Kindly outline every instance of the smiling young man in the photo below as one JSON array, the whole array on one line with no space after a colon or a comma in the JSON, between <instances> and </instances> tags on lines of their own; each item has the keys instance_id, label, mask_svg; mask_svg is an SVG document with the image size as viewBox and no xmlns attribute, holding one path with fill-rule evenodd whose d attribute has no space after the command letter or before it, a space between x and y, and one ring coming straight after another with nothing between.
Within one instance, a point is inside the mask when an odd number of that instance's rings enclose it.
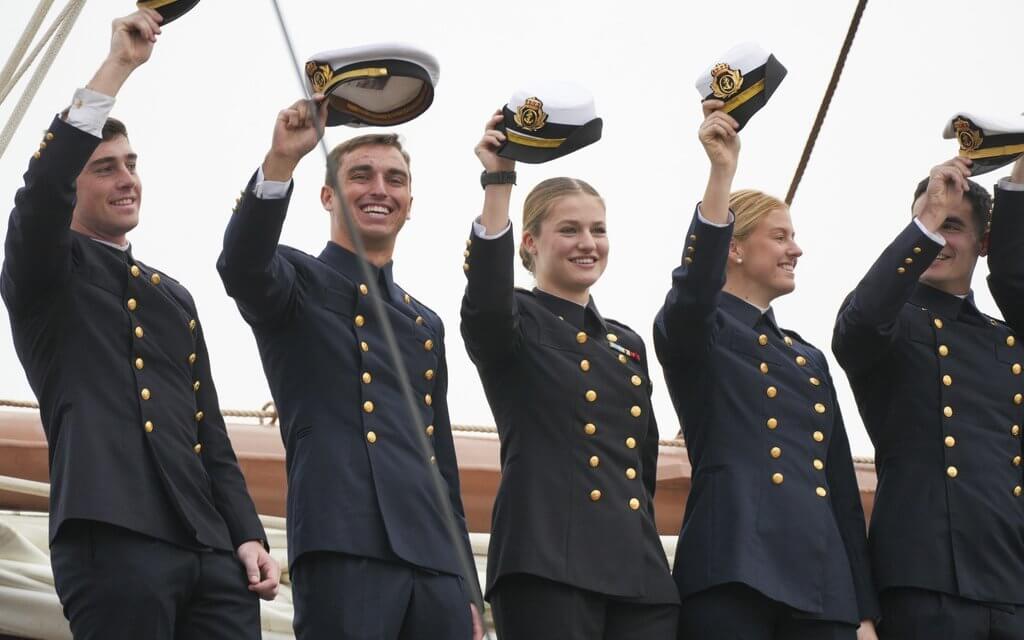
<instances>
[{"instance_id":1,"label":"smiling young man","mask_svg":"<svg viewBox=\"0 0 1024 640\"><path fill-rule=\"evenodd\" d=\"M865 425L875 447L879 482L869 535L874 571L882 605L881 638L896 640L994 640L1024 637L1024 481L1022 474L1021 424L1024 417L1024 352L1017 333L1024 327L1024 166L1018 159L1010 176L999 181L990 217L991 199L983 188L970 180L971 160L956 158L936 167L918 187L913 206L914 219L884 251L839 310L832 348L848 375ZM979 257L988 255L989 288L1006 321L1002 323L983 314L975 306L970 284Z\"/></svg>"},{"instance_id":2,"label":"smiling young man","mask_svg":"<svg viewBox=\"0 0 1024 640\"><path fill-rule=\"evenodd\" d=\"M15 346L37 398L49 448L51 560L56 588L75 639L258 638L261 630L257 594L272 600L277 589L278 567L262 545L265 536L227 436L211 375L203 331L190 293L168 275L136 259L126 236L138 223L143 190L125 125L107 116L127 76L148 60L160 29L160 14L144 9L113 22L110 53L86 87L78 90L66 115L55 118L27 170L8 227L0 292L9 310Z\"/></svg>"},{"instance_id":3,"label":"smiling young man","mask_svg":"<svg viewBox=\"0 0 1024 640\"><path fill-rule=\"evenodd\" d=\"M470 554L447 402L447 370L441 318L394 283L392 256L398 235L409 216L412 200L409 157L394 134L371 134L350 139L331 150L320 203L330 215L330 239L318 257L278 244L292 189L291 178L297 163L317 145L327 116L323 95L316 95L317 110L301 100L278 114L270 151L244 192L227 228L218 267L227 290L254 331L271 391L281 418L281 431L287 454L288 494L288 539L295 608L294 627L298 638L441 638L462 640L483 635L480 619L470 602L471 586L461 584L458 554ZM380 294L420 406L411 421L372 295ZM345 200L373 271L377 292L368 284L342 216L338 196ZM447 506L438 500L431 474L440 473L448 487ZM453 546L445 514L451 508L463 543ZM432 455L423 455L420 429L432 444ZM331 187L335 177L341 194Z\"/></svg>"}]
</instances>

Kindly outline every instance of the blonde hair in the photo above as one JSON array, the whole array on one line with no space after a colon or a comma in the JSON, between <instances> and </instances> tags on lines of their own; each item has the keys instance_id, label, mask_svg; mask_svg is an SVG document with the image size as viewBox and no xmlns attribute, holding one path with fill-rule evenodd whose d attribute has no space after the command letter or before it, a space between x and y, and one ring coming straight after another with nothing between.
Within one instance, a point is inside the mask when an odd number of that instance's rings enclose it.
<instances>
[{"instance_id":1,"label":"blonde hair","mask_svg":"<svg viewBox=\"0 0 1024 640\"><path fill-rule=\"evenodd\" d=\"M568 177L555 177L543 181L536 185L526 197L523 208L523 218L522 225L524 233L528 232L535 238L539 235L542 222L546 218L555 202L562 197L574 195L589 195L599 199L603 208L604 202L599 193L588 183L582 180ZM534 269L533 257L522 243L519 249L519 254L525 268L532 273Z\"/></svg>"},{"instance_id":2,"label":"blonde hair","mask_svg":"<svg viewBox=\"0 0 1024 640\"><path fill-rule=\"evenodd\" d=\"M788 206L781 200L758 190L745 189L731 193L729 200L729 206L735 217L733 236L734 240L743 240L749 237L761 219L773 211L779 209L788 210Z\"/></svg>"}]
</instances>

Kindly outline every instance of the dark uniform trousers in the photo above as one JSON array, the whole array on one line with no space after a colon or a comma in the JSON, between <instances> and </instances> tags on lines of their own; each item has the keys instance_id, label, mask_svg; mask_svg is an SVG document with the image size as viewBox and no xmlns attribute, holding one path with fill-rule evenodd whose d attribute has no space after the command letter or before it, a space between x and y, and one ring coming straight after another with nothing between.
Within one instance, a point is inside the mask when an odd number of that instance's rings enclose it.
<instances>
[{"instance_id":1,"label":"dark uniform trousers","mask_svg":"<svg viewBox=\"0 0 1024 640\"><path fill-rule=\"evenodd\" d=\"M469 606L470 596L463 590L461 579L450 574L425 571L409 565L331 552L312 552L301 555L292 568L295 600L294 627L298 637L331 640L381 640L393 638L398 640L467 639L472 636L472 621Z\"/></svg>"},{"instance_id":2,"label":"dark uniform trousers","mask_svg":"<svg viewBox=\"0 0 1024 640\"><path fill-rule=\"evenodd\" d=\"M473 567L447 402L448 381L443 326L438 316L394 283L391 264L371 268L418 404L416 416L410 416L385 339L383 319L378 316L357 255L330 241L318 257L278 244L290 197L263 200L253 192L255 178L244 191L226 231L223 251L217 265L226 289L253 330L270 389L281 418L280 429L286 452L289 565L299 568L294 577L298 631L301 638L331 638L339 622L330 614L355 611L345 603L360 601L365 584L389 584L378 592L393 599L365 599L367 608L356 611L362 620L374 620L389 629L408 612L428 628L444 628L452 610L468 611L473 584L460 591L448 588L437 593L453 599L444 607L419 608L404 595L412 579L417 594L429 583L419 572L460 575L460 554ZM311 570L303 555L327 551L370 560L353 568L349 562L333 562L333 569ZM439 474L446 491L440 498L434 488ZM423 449L423 435L428 439L429 451ZM317 613L317 609L330 604L331 610Z\"/></svg>"},{"instance_id":3,"label":"dark uniform trousers","mask_svg":"<svg viewBox=\"0 0 1024 640\"><path fill-rule=\"evenodd\" d=\"M989 287L1006 320L1005 324L979 312L971 294L962 299L917 281L943 248L911 222L886 249L841 306L833 338L833 350L848 376L866 428L875 447L878 487L868 536L878 589L899 623L883 618L879 631L888 638L945 637L949 630L940 620L951 611L976 611L957 621L958 638L991 638L979 627L970 632L965 626L970 619L988 627L989 602L993 613L1024 605L1024 485L1021 430L1024 419L1024 350L1018 333L1024 324L1024 193L996 188L989 248ZM936 594L890 598L889 590L910 588ZM921 636L892 631L898 629L926 629Z\"/></svg>"},{"instance_id":4,"label":"dark uniform trousers","mask_svg":"<svg viewBox=\"0 0 1024 640\"><path fill-rule=\"evenodd\" d=\"M487 597L493 602L499 635L505 640L544 638L673 638L678 598L655 526L654 501L659 434L650 399L651 389L645 348L640 337L625 325L602 317L592 300L585 307L538 290L526 291L513 288L514 233L510 230L494 239L470 238L465 268L468 281L462 308L462 330L468 352L478 371L500 435L502 475L494 506L488 558Z\"/></svg>"},{"instance_id":5,"label":"dark uniform trousers","mask_svg":"<svg viewBox=\"0 0 1024 640\"><path fill-rule=\"evenodd\" d=\"M237 621L221 621L224 629L248 629L232 637L259 637L259 605L233 552L242 542L266 539L226 432L211 374L203 330L189 292L174 279L135 259L131 252L106 246L69 229L75 202L74 181L101 140L55 118L26 173L24 186L17 193L7 232L0 292L8 308L16 350L38 401L49 452L50 494L50 538L55 582L77 638L131 638L172 637L177 628L194 629L217 617L231 616ZM151 611L164 623L162 634L149 632L155 623L142 611Z\"/></svg>"},{"instance_id":6,"label":"dark uniform trousers","mask_svg":"<svg viewBox=\"0 0 1024 640\"><path fill-rule=\"evenodd\" d=\"M778 329L771 309L763 314L757 308L722 290L733 225L717 227L704 222L694 213L681 265L672 272L672 287L654 323L654 341L670 393L684 431L692 469L692 485L677 546L673 573L683 601L681 625L685 638L743 638L742 628L758 628L766 618L779 619L792 610L824 627L834 626L839 637L865 619L876 619L878 610L868 557L864 516L846 432L824 355L794 332ZM694 635L710 618L723 622L719 634ZM748 591L717 588L732 583L747 586ZM749 608L753 593L764 598Z\"/></svg>"}]
</instances>

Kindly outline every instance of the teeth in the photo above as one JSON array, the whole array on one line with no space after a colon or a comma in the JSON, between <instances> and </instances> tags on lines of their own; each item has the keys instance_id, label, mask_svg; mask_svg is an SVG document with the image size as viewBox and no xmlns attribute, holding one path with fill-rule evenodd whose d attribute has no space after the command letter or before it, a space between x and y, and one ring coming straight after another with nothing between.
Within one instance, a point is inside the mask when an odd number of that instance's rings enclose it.
<instances>
[{"instance_id":1,"label":"teeth","mask_svg":"<svg viewBox=\"0 0 1024 640\"><path fill-rule=\"evenodd\" d=\"M113 201L113 205L121 206L131 204L135 202L134 198L124 198Z\"/></svg>"},{"instance_id":2,"label":"teeth","mask_svg":"<svg viewBox=\"0 0 1024 640\"><path fill-rule=\"evenodd\" d=\"M779 266L784 270L790 272L794 271L795 267L795 265L789 264L783 264Z\"/></svg>"},{"instance_id":3,"label":"teeth","mask_svg":"<svg viewBox=\"0 0 1024 640\"><path fill-rule=\"evenodd\" d=\"M569 260L577 264L594 264L596 261L596 259L589 257L585 257L581 258L574 258Z\"/></svg>"},{"instance_id":4,"label":"teeth","mask_svg":"<svg viewBox=\"0 0 1024 640\"><path fill-rule=\"evenodd\" d=\"M389 209L383 206L377 205L369 205L362 207L362 211L368 214L383 215L387 215L391 212Z\"/></svg>"}]
</instances>

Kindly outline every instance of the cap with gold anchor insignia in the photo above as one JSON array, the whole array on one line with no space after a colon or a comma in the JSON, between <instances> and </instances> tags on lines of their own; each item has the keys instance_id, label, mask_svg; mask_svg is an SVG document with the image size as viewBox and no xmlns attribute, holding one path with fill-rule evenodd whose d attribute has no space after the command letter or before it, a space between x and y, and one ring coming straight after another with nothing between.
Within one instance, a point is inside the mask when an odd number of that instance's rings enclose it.
<instances>
[{"instance_id":1,"label":"cap with gold anchor insignia","mask_svg":"<svg viewBox=\"0 0 1024 640\"><path fill-rule=\"evenodd\" d=\"M720 57L697 78L696 87L703 100L716 99L725 102L723 110L737 120L741 130L751 117L765 105L786 76L787 70L774 56L755 43L745 43L736 46Z\"/></svg>"},{"instance_id":2,"label":"cap with gold anchor insignia","mask_svg":"<svg viewBox=\"0 0 1024 640\"><path fill-rule=\"evenodd\" d=\"M603 123L596 115L594 99L590 91L572 82L537 82L521 88L514 93L503 109L503 120L497 128L505 133L506 140L499 152L499 156L528 163L543 163L566 155L593 143L601 138Z\"/></svg>"},{"instance_id":3,"label":"cap with gold anchor insignia","mask_svg":"<svg viewBox=\"0 0 1024 640\"><path fill-rule=\"evenodd\" d=\"M379 43L318 53L308 60L305 67L306 77L312 92L327 94L328 109L327 126L392 126L412 120L426 111L432 103L440 72L438 62L434 56L412 45L397 43Z\"/></svg>"},{"instance_id":4,"label":"cap with gold anchor insignia","mask_svg":"<svg viewBox=\"0 0 1024 640\"><path fill-rule=\"evenodd\" d=\"M947 122L943 135L947 139L957 138L960 146L959 156L972 159L971 174L975 176L997 169L1014 161L1024 153L1024 115L1004 117L997 117L965 112L959 112Z\"/></svg>"}]
</instances>

